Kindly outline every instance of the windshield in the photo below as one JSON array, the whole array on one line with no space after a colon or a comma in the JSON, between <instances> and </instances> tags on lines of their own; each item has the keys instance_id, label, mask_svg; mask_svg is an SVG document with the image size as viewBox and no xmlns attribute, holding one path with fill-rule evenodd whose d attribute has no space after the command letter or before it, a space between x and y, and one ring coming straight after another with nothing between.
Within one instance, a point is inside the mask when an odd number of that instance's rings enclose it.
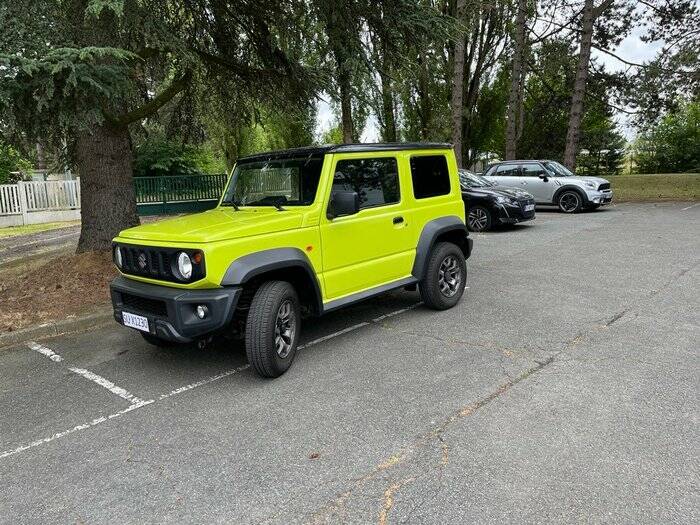
<instances>
[{"instance_id":1,"label":"windshield","mask_svg":"<svg viewBox=\"0 0 700 525\"><path fill-rule=\"evenodd\" d=\"M545 161L544 164L549 170L554 172L556 176L564 176L562 177L574 176L574 174L567 168L561 164L557 162L553 161Z\"/></svg>"},{"instance_id":2,"label":"windshield","mask_svg":"<svg viewBox=\"0 0 700 525\"><path fill-rule=\"evenodd\" d=\"M462 186L470 188L489 187L495 185L492 182L482 177L465 170L460 170L459 173L460 182Z\"/></svg>"},{"instance_id":3,"label":"windshield","mask_svg":"<svg viewBox=\"0 0 700 525\"><path fill-rule=\"evenodd\" d=\"M323 157L319 155L312 155L303 157L278 159L270 158L262 160L243 162L236 165L229 184L221 204L225 206L234 204L238 206L305 206L313 203L318 185L323 161Z\"/></svg>"}]
</instances>

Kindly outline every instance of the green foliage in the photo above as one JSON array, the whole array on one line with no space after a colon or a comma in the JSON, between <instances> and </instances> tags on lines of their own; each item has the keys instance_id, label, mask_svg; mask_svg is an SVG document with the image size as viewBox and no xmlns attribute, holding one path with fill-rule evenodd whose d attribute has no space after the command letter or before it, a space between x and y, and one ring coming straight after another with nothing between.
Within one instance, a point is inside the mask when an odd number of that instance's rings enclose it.
<instances>
[{"instance_id":1,"label":"green foliage","mask_svg":"<svg viewBox=\"0 0 700 525\"><path fill-rule=\"evenodd\" d=\"M0 141L0 184L4 184L13 183L22 178L17 176L11 172L29 172L32 168L32 163L27 159L17 150L8 144Z\"/></svg>"},{"instance_id":2,"label":"green foliage","mask_svg":"<svg viewBox=\"0 0 700 525\"><path fill-rule=\"evenodd\" d=\"M576 67L577 58L571 42L563 40L552 40L542 44L534 54L532 69L525 86L525 93L523 126L518 143L517 156L521 158L544 158L561 160L565 149L572 89ZM611 78L594 70L589 77L578 149L587 151L578 157L581 163L576 171L591 175L610 175L618 172L624 153L624 140L617 130L612 117L612 111L607 102L607 91Z\"/></svg>"},{"instance_id":3,"label":"green foliage","mask_svg":"<svg viewBox=\"0 0 700 525\"><path fill-rule=\"evenodd\" d=\"M321 141L322 144L342 144L342 131L341 126L337 125L327 130L322 134Z\"/></svg>"},{"instance_id":4,"label":"green foliage","mask_svg":"<svg viewBox=\"0 0 700 525\"><path fill-rule=\"evenodd\" d=\"M634 144L633 155L639 173L659 173L700 172L700 101L682 105L678 112L667 114L658 125L640 135Z\"/></svg>"},{"instance_id":5,"label":"green foliage","mask_svg":"<svg viewBox=\"0 0 700 525\"><path fill-rule=\"evenodd\" d=\"M188 145L169 140L156 138L149 140L136 147L134 165L134 175L138 177L143 176L163 176L194 175L206 173L222 173L226 171L226 165L222 158L216 156L211 147Z\"/></svg>"}]
</instances>

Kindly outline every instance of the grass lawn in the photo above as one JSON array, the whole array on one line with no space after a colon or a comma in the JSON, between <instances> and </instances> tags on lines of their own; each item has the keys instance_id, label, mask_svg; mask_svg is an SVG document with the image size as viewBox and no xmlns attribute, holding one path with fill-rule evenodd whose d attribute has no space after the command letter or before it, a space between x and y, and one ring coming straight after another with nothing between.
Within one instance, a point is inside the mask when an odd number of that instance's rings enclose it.
<instances>
[{"instance_id":1,"label":"grass lawn","mask_svg":"<svg viewBox=\"0 0 700 525\"><path fill-rule=\"evenodd\" d=\"M80 224L80 221L68 221L66 222L56 222L41 224L35 224L12 227L0 228L0 238L5 238L51 230L54 229L72 226Z\"/></svg>"},{"instance_id":2,"label":"grass lawn","mask_svg":"<svg viewBox=\"0 0 700 525\"><path fill-rule=\"evenodd\" d=\"M633 175L619 175L609 177L614 194L615 202L622 202L626 201L635 202L668 200L691 201L700 201L700 173L696 174L655 174Z\"/></svg>"}]
</instances>

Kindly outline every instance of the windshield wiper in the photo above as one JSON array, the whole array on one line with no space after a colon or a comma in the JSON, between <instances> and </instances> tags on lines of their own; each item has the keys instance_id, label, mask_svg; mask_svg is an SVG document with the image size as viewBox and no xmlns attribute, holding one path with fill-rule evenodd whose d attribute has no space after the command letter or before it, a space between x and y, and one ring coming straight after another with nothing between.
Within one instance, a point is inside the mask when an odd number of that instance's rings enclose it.
<instances>
[{"instance_id":1,"label":"windshield wiper","mask_svg":"<svg viewBox=\"0 0 700 525\"><path fill-rule=\"evenodd\" d=\"M230 201L225 201L220 204L223 206L231 206L233 207L235 211L240 211L240 209L238 205L232 200L228 200Z\"/></svg>"}]
</instances>

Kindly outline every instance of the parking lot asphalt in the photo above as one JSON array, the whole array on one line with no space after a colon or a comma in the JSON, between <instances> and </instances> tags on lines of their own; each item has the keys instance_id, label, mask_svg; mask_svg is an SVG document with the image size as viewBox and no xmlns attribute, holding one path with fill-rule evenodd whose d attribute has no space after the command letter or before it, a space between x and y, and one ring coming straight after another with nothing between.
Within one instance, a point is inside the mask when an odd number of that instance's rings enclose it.
<instances>
[{"instance_id":1,"label":"parking lot asphalt","mask_svg":"<svg viewBox=\"0 0 700 525\"><path fill-rule=\"evenodd\" d=\"M305 324L300 354L290 372L275 380L260 380L247 366L243 346L218 344L205 348L155 349L132 331L116 326L0 351L0 523L471 523L697 523L700 519L698 419L700 316L700 208L678 203L616 205L600 211L571 216L539 211L536 220L507 230L475 235L466 294L453 310L435 313L420 306L416 292L396 292Z\"/></svg>"}]
</instances>

